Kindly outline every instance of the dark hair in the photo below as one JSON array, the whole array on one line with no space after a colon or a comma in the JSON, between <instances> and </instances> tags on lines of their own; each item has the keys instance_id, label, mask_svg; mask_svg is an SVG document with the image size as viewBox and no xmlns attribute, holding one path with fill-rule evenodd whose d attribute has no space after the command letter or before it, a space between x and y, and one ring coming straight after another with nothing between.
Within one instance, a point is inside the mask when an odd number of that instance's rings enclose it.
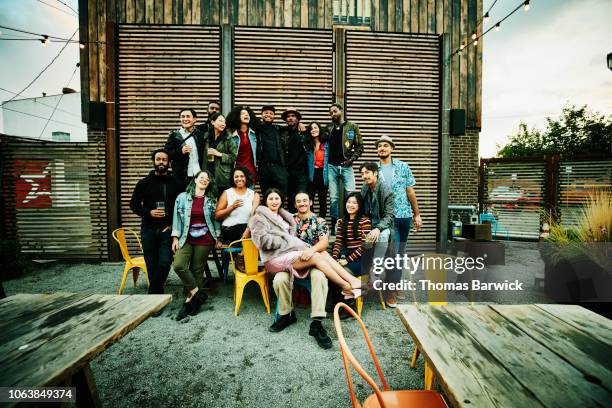
<instances>
[{"instance_id":1,"label":"dark hair","mask_svg":"<svg viewBox=\"0 0 612 408\"><path fill-rule=\"evenodd\" d=\"M220 106L220 102L217 100L212 100L208 102L208 106L212 105L210 104L215 104Z\"/></svg>"},{"instance_id":2,"label":"dark hair","mask_svg":"<svg viewBox=\"0 0 612 408\"><path fill-rule=\"evenodd\" d=\"M155 161L155 158L156 154L161 153L163 153L167 155L168 157L168 159L170 159L169 154L165 149L161 148L154 150L151 155L151 160L154 161Z\"/></svg>"},{"instance_id":3,"label":"dark hair","mask_svg":"<svg viewBox=\"0 0 612 408\"><path fill-rule=\"evenodd\" d=\"M279 189L275 188L268 188L265 193L262 202L261 200L261 205L266 206L267 206L267 200L268 196L274 193L278 194L280 197L282 202L283 198L283 196Z\"/></svg>"},{"instance_id":4,"label":"dark hair","mask_svg":"<svg viewBox=\"0 0 612 408\"><path fill-rule=\"evenodd\" d=\"M241 166L237 166L232 169L230 177L230 183L232 187L236 187L234 180L234 175L236 171L242 171L246 178L246 187L250 186L253 182L252 180L252 176L250 172L246 167Z\"/></svg>"},{"instance_id":5,"label":"dark hair","mask_svg":"<svg viewBox=\"0 0 612 408\"><path fill-rule=\"evenodd\" d=\"M253 130L258 127L258 120L255 113L250 107L246 106L235 106L228 114L226 118L227 127L233 131L239 130L241 124L240 115L242 110L246 110L250 117L250 121L248 125Z\"/></svg>"},{"instance_id":6,"label":"dark hair","mask_svg":"<svg viewBox=\"0 0 612 408\"><path fill-rule=\"evenodd\" d=\"M294 202L297 195L302 194L306 194L308 197L309 201L313 201L313 199L311 195L308 191L303 190L299 190L301 191L296 192L294 196Z\"/></svg>"},{"instance_id":7,"label":"dark hair","mask_svg":"<svg viewBox=\"0 0 612 408\"><path fill-rule=\"evenodd\" d=\"M330 106L330 110L333 107L335 107L339 109L339 110L343 110L342 104L341 106L339 103L332 103Z\"/></svg>"},{"instance_id":8,"label":"dark hair","mask_svg":"<svg viewBox=\"0 0 612 408\"><path fill-rule=\"evenodd\" d=\"M360 166L359 171L360 173L364 168L367 170L374 172L378 172L379 168L377 163L375 162L365 162Z\"/></svg>"},{"instance_id":9,"label":"dark hair","mask_svg":"<svg viewBox=\"0 0 612 408\"><path fill-rule=\"evenodd\" d=\"M358 209L353 220L352 225L353 238L357 239L360 236L359 225L360 220L364 214L364 204L362 196L359 192L352 192L346 198L344 204L346 208L346 204L350 198L354 197L358 204ZM347 226L350 221L350 216L347 211L344 211L342 227L342 244L345 248L347 244Z\"/></svg>"},{"instance_id":10,"label":"dark hair","mask_svg":"<svg viewBox=\"0 0 612 408\"><path fill-rule=\"evenodd\" d=\"M208 120L211 122L215 121L219 116L224 116L219 112L214 112L209 116Z\"/></svg>"},{"instance_id":11,"label":"dark hair","mask_svg":"<svg viewBox=\"0 0 612 408\"><path fill-rule=\"evenodd\" d=\"M213 175L207 170L201 170L197 172L186 188L186 193L190 195L194 195L195 191L195 181L199 176L200 174L205 173L208 175L209 180L209 184L205 191L204 195L210 198L216 198L216 192L215 181Z\"/></svg>"},{"instance_id":12,"label":"dark hair","mask_svg":"<svg viewBox=\"0 0 612 408\"><path fill-rule=\"evenodd\" d=\"M186 111L190 111L193 117L195 118L197 117L197 113L196 113L195 109L191 108L182 108L179 112L179 118L181 114Z\"/></svg>"},{"instance_id":13,"label":"dark hair","mask_svg":"<svg viewBox=\"0 0 612 408\"><path fill-rule=\"evenodd\" d=\"M304 137L304 145L307 151L313 151L315 147L314 143L312 139L311 132L313 125L317 125L319 129L319 139L321 143L327 143L328 139L326 129L321 126L319 122L313 120L308 126L306 132L306 137Z\"/></svg>"}]
</instances>

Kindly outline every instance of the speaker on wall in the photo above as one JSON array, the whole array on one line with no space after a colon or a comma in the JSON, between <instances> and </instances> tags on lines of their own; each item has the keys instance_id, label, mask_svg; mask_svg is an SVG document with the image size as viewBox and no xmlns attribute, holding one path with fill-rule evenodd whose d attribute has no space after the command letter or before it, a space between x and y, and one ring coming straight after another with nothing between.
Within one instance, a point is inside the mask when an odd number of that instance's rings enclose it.
<instances>
[{"instance_id":1,"label":"speaker on wall","mask_svg":"<svg viewBox=\"0 0 612 408\"><path fill-rule=\"evenodd\" d=\"M89 102L89 120L88 124L90 129L97 130L106 130L106 106L105 102Z\"/></svg>"},{"instance_id":2,"label":"speaker on wall","mask_svg":"<svg viewBox=\"0 0 612 408\"><path fill-rule=\"evenodd\" d=\"M450 109L450 135L464 135L466 128L466 113L464 109Z\"/></svg>"}]
</instances>

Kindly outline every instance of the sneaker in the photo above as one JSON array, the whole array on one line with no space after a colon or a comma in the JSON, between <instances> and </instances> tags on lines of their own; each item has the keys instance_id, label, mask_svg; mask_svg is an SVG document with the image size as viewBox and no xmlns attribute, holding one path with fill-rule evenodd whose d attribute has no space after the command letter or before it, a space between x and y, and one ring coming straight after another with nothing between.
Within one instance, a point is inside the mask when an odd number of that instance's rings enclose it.
<instances>
[{"instance_id":1,"label":"sneaker","mask_svg":"<svg viewBox=\"0 0 612 408\"><path fill-rule=\"evenodd\" d=\"M391 292L387 295L385 303L388 307L392 308L396 308L397 306L397 301L395 292Z\"/></svg>"},{"instance_id":2,"label":"sneaker","mask_svg":"<svg viewBox=\"0 0 612 408\"><path fill-rule=\"evenodd\" d=\"M333 343L331 339L322 325L321 321L317 320L312 320L309 331L309 335L314 337L320 347L324 349L330 349Z\"/></svg>"},{"instance_id":3,"label":"sneaker","mask_svg":"<svg viewBox=\"0 0 612 408\"><path fill-rule=\"evenodd\" d=\"M279 332L283 330L290 325L296 323L297 320L294 312L293 311L286 315L280 315L277 320L277 321L272 324L269 328L270 333L271 332Z\"/></svg>"}]
</instances>

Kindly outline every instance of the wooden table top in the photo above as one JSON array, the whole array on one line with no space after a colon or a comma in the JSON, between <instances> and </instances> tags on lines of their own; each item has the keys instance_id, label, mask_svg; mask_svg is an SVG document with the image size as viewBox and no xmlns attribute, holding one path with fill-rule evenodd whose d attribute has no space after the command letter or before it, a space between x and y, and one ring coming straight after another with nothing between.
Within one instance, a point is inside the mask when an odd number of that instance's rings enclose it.
<instances>
[{"instance_id":1,"label":"wooden table top","mask_svg":"<svg viewBox=\"0 0 612 408\"><path fill-rule=\"evenodd\" d=\"M171 301L172 295L107 295L64 293L52 294L19 294L0 300L0 386L38 387L55 385L85 365L97 355L130 331L154 313L160 310Z\"/></svg>"},{"instance_id":2,"label":"wooden table top","mask_svg":"<svg viewBox=\"0 0 612 408\"><path fill-rule=\"evenodd\" d=\"M612 407L612 321L579 306L569 305L471 305L451 304L446 306L416 305L398 305L397 312L412 337L434 371L436 380L442 387L451 404L456 407L517 407L524 408L547 407Z\"/></svg>"}]
</instances>

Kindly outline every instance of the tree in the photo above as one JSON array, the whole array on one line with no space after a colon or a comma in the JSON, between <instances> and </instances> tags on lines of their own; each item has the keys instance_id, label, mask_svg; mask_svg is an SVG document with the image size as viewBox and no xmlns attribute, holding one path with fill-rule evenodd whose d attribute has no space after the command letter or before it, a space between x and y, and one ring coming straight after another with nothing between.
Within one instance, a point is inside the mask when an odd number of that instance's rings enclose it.
<instances>
[{"instance_id":1,"label":"tree","mask_svg":"<svg viewBox=\"0 0 612 408\"><path fill-rule=\"evenodd\" d=\"M572 106L567 106L563 108L561 116L556 121L547 116L547 126L543 133L533 127L530 131L522 121L519 125L518 131L510 136L509 143L504 146L499 146L498 157L517 157L551 155L571 156L583 154L605 153L612 154L612 116L607 117L588 111L586 105L579 108Z\"/></svg>"}]
</instances>

